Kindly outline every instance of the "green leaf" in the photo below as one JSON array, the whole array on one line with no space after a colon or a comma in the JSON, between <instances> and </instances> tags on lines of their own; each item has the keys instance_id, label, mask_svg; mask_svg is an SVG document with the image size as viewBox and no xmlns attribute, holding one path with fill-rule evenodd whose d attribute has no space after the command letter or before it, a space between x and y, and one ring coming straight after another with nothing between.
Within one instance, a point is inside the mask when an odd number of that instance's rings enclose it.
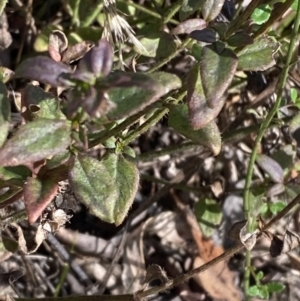
<instances>
[{"instance_id":1,"label":"green leaf","mask_svg":"<svg viewBox=\"0 0 300 301\"><path fill-rule=\"evenodd\" d=\"M291 99L293 103L296 103L296 101L298 97L298 93L297 89L293 88L291 88L290 91L291 95Z\"/></svg>"},{"instance_id":2,"label":"green leaf","mask_svg":"<svg viewBox=\"0 0 300 301\"><path fill-rule=\"evenodd\" d=\"M151 35L144 37L140 40L140 42L143 46L143 48L136 46L134 46L134 50L141 55L148 57L157 58L159 59L167 57L174 53L176 50L177 46L172 35L169 34L165 32L160 32L156 33L152 33Z\"/></svg>"},{"instance_id":3,"label":"green leaf","mask_svg":"<svg viewBox=\"0 0 300 301\"><path fill-rule=\"evenodd\" d=\"M276 63L273 57L276 52L278 51L280 44L271 37L260 37L252 44L247 46L242 50L238 54L239 61L238 62L238 69L249 71L263 71L268 69L276 64Z\"/></svg>"},{"instance_id":4,"label":"green leaf","mask_svg":"<svg viewBox=\"0 0 300 301\"><path fill-rule=\"evenodd\" d=\"M0 165L5 166L13 166L31 164L38 161L58 154L66 149L70 143L70 122L63 120L57 120L43 119L41 118L27 124L19 128L19 129L12 138L8 140L0 150Z\"/></svg>"},{"instance_id":5,"label":"green leaf","mask_svg":"<svg viewBox=\"0 0 300 301\"><path fill-rule=\"evenodd\" d=\"M24 187L24 196L25 206L27 211L29 224L35 223L42 213L43 211L54 198L58 190L58 185L57 181L53 178L41 179L29 177Z\"/></svg>"},{"instance_id":6,"label":"green leaf","mask_svg":"<svg viewBox=\"0 0 300 301\"><path fill-rule=\"evenodd\" d=\"M247 294L252 297L259 297L265 299L267 299L269 297L269 293L268 292L267 287L263 286L259 286L256 285L252 286L248 289Z\"/></svg>"},{"instance_id":7,"label":"green leaf","mask_svg":"<svg viewBox=\"0 0 300 301\"><path fill-rule=\"evenodd\" d=\"M214 20L220 13L224 4L225 0L204 0L198 2L202 2L201 9L201 10L204 20L208 22Z\"/></svg>"},{"instance_id":8,"label":"green leaf","mask_svg":"<svg viewBox=\"0 0 300 301\"><path fill-rule=\"evenodd\" d=\"M23 186L24 181L28 178L27 177L31 175L31 174L30 170L23 166L6 167L0 166L0 179L7 183L9 185Z\"/></svg>"},{"instance_id":9,"label":"green leaf","mask_svg":"<svg viewBox=\"0 0 300 301\"><path fill-rule=\"evenodd\" d=\"M13 71L5 67L0 67L0 81L3 83L5 83L9 81L13 77L14 73Z\"/></svg>"},{"instance_id":10,"label":"green leaf","mask_svg":"<svg viewBox=\"0 0 300 301\"><path fill-rule=\"evenodd\" d=\"M137 73L125 73L119 72L114 74L107 79L110 84L115 87L109 89L108 94L110 101L115 104L115 108L111 109L107 115L112 120L130 116L138 112L159 99L159 98L173 90L181 87L181 80L176 76L172 74L161 72L156 72L148 75Z\"/></svg>"},{"instance_id":11,"label":"green leaf","mask_svg":"<svg viewBox=\"0 0 300 301\"><path fill-rule=\"evenodd\" d=\"M59 26L53 25L48 25L50 26L43 27L41 31L38 35L35 41L33 46L35 51L38 52L43 52L48 51L49 40L49 36L53 30L62 29L57 27Z\"/></svg>"},{"instance_id":12,"label":"green leaf","mask_svg":"<svg viewBox=\"0 0 300 301\"><path fill-rule=\"evenodd\" d=\"M269 282L271 283L267 283L266 285L268 289L268 290L270 293L273 292L278 292L282 291L285 287L286 286L278 282Z\"/></svg>"},{"instance_id":13,"label":"green leaf","mask_svg":"<svg viewBox=\"0 0 300 301\"><path fill-rule=\"evenodd\" d=\"M203 198L197 202L195 208L195 214L198 221L202 230L204 235L207 237L211 236L214 232L215 231L215 227L219 225L221 222L222 218L222 214L221 209L219 205L215 200L207 198Z\"/></svg>"},{"instance_id":14,"label":"green leaf","mask_svg":"<svg viewBox=\"0 0 300 301\"><path fill-rule=\"evenodd\" d=\"M275 215L276 214L283 210L286 206L287 205L286 203L281 201L276 201L278 202L271 203L269 207L271 212Z\"/></svg>"},{"instance_id":15,"label":"green leaf","mask_svg":"<svg viewBox=\"0 0 300 301\"><path fill-rule=\"evenodd\" d=\"M91 212L102 220L109 223L121 224L126 216L131 206L138 188L139 178L138 170L134 163L124 158L123 156L110 153L101 161L85 156L78 156L75 160L70 173L70 181L75 194L81 201L84 204L89 208Z\"/></svg>"},{"instance_id":16,"label":"green leaf","mask_svg":"<svg viewBox=\"0 0 300 301\"><path fill-rule=\"evenodd\" d=\"M227 39L227 42L230 46L235 47L244 47L242 46L250 45L254 43L254 38L249 35L245 33L241 32L236 32L238 33L234 34Z\"/></svg>"},{"instance_id":17,"label":"green leaf","mask_svg":"<svg viewBox=\"0 0 300 301\"><path fill-rule=\"evenodd\" d=\"M266 22L269 18L271 14L272 10L271 6L267 4L262 4L264 5L259 5L253 12L250 18L255 22L253 23L260 25Z\"/></svg>"},{"instance_id":18,"label":"green leaf","mask_svg":"<svg viewBox=\"0 0 300 301\"><path fill-rule=\"evenodd\" d=\"M256 280L258 281L262 279L264 277L264 273L261 271L259 271L256 275Z\"/></svg>"},{"instance_id":19,"label":"green leaf","mask_svg":"<svg viewBox=\"0 0 300 301\"><path fill-rule=\"evenodd\" d=\"M225 98L221 98L216 107L210 108L207 104L206 98L203 87L201 79L201 74L199 70L199 64L194 65L188 73L188 84L187 82L188 90L187 98L189 113L189 120L191 125L194 130L200 129L208 124L214 120L217 116L221 110L225 102Z\"/></svg>"},{"instance_id":20,"label":"green leaf","mask_svg":"<svg viewBox=\"0 0 300 301\"><path fill-rule=\"evenodd\" d=\"M179 13L179 17L181 21L185 20L186 19L196 11L199 9L202 4L202 1L196 0L184 0L180 10Z\"/></svg>"},{"instance_id":21,"label":"green leaf","mask_svg":"<svg viewBox=\"0 0 300 301\"><path fill-rule=\"evenodd\" d=\"M237 67L238 61L236 56L232 50L224 48L226 49L218 50L219 44L217 43L212 44L214 45L203 47L201 56L200 65L200 69L201 79L206 100L209 107L212 108L216 107L224 93L231 83ZM223 46L220 44L221 48Z\"/></svg>"},{"instance_id":22,"label":"green leaf","mask_svg":"<svg viewBox=\"0 0 300 301\"><path fill-rule=\"evenodd\" d=\"M298 1L300 0L295 0L292 5L291 7L293 10L297 10L298 6Z\"/></svg>"},{"instance_id":23,"label":"green leaf","mask_svg":"<svg viewBox=\"0 0 300 301\"><path fill-rule=\"evenodd\" d=\"M18 250L18 246L19 248L18 242L17 242L9 237L6 236L2 234L2 241L3 245L7 251L14 253ZM1 241L0 243L1 245Z\"/></svg>"},{"instance_id":24,"label":"green leaf","mask_svg":"<svg viewBox=\"0 0 300 301\"><path fill-rule=\"evenodd\" d=\"M267 213L269 208L267 204L265 203L263 204L262 204L261 208L260 206L259 214L263 215Z\"/></svg>"},{"instance_id":25,"label":"green leaf","mask_svg":"<svg viewBox=\"0 0 300 301\"><path fill-rule=\"evenodd\" d=\"M215 122L213 121L208 124L204 127L198 130L194 130L191 126L188 119L188 110L187 105L177 105L171 107L169 117L169 125L175 129L175 130L195 143L206 146L212 151L214 155L218 155L221 149L221 136L218 128Z\"/></svg>"},{"instance_id":26,"label":"green leaf","mask_svg":"<svg viewBox=\"0 0 300 301\"><path fill-rule=\"evenodd\" d=\"M10 115L10 102L7 96L7 92L6 88L4 84L0 82L0 148L6 140L8 133L9 129Z\"/></svg>"},{"instance_id":27,"label":"green leaf","mask_svg":"<svg viewBox=\"0 0 300 301\"><path fill-rule=\"evenodd\" d=\"M38 86L31 85L27 85L25 89L25 105L29 110L34 117L52 119L66 119L65 115L61 112L60 107L60 101L56 98L50 93L46 92Z\"/></svg>"}]
</instances>

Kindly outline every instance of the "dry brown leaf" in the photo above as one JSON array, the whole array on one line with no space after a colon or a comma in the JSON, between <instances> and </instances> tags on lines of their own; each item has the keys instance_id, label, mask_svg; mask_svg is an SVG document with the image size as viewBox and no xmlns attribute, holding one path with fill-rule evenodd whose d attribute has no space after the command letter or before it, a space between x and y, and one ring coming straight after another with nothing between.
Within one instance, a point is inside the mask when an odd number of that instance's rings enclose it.
<instances>
[{"instance_id":1,"label":"dry brown leaf","mask_svg":"<svg viewBox=\"0 0 300 301\"><path fill-rule=\"evenodd\" d=\"M243 227L242 228L239 235L240 239L240 240L245 247L249 250L252 250L255 245L257 240L257 236L260 231L258 229L251 233L248 233L247 230L247 222L246 225Z\"/></svg>"},{"instance_id":2,"label":"dry brown leaf","mask_svg":"<svg viewBox=\"0 0 300 301\"><path fill-rule=\"evenodd\" d=\"M290 251L299 246L300 242L300 237L294 232L288 229L287 229L283 239L282 239L268 231L269 232L265 232L270 239L271 237L271 243L270 248L269 250L272 257L276 257L282 254L290 252Z\"/></svg>"},{"instance_id":3,"label":"dry brown leaf","mask_svg":"<svg viewBox=\"0 0 300 301\"><path fill-rule=\"evenodd\" d=\"M143 249L140 245L140 240L141 232L136 234L134 238L128 239L125 245L123 260L123 269L121 277L123 286L123 293L128 293L138 291L142 286L146 273L145 263L144 258Z\"/></svg>"},{"instance_id":4,"label":"dry brown leaf","mask_svg":"<svg viewBox=\"0 0 300 301\"><path fill-rule=\"evenodd\" d=\"M230 301L238 301L242 300L241 294L238 290L234 285L234 277L233 272L229 270L225 262L222 262L201 273L194 277L195 281L202 286L209 295L215 299ZM206 263L202 258L196 257L194 261L194 268L198 267Z\"/></svg>"},{"instance_id":5,"label":"dry brown leaf","mask_svg":"<svg viewBox=\"0 0 300 301\"><path fill-rule=\"evenodd\" d=\"M225 261L223 261L213 266L205 272L198 274L194 277L195 281L199 283L210 296L214 298L229 301L241 301L241 293L238 288L234 284L234 273L230 271ZM213 240L205 238L202 234L198 223L194 215L190 211L186 212L185 207L175 193L171 193L174 199L178 208L183 212L182 216L184 216L189 227L195 242L198 248L199 254L194 260L194 268L198 267L206 263L215 258L224 252L223 248L214 244Z\"/></svg>"},{"instance_id":6,"label":"dry brown leaf","mask_svg":"<svg viewBox=\"0 0 300 301\"><path fill-rule=\"evenodd\" d=\"M25 274L25 271L22 269L18 270L16 270L5 273L0 273L0 288L2 289L8 286L12 283L16 281L20 278Z\"/></svg>"},{"instance_id":7,"label":"dry brown leaf","mask_svg":"<svg viewBox=\"0 0 300 301\"><path fill-rule=\"evenodd\" d=\"M32 249L28 250L27 245L27 243L24 236L22 228L17 224L16 223L12 223L10 226L14 227L17 231L18 237L18 241L19 247L22 252L26 254L31 254L35 252L46 238L46 234L44 230L43 231L43 226L41 225L38 226L35 236L35 245Z\"/></svg>"}]
</instances>

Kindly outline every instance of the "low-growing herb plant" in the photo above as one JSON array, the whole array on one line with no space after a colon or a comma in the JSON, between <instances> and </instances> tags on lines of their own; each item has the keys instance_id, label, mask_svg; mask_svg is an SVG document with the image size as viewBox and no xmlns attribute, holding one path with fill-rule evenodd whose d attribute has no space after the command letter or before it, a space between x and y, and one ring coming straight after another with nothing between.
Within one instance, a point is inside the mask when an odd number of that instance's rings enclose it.
<instances>
[{"instance_id":1,"label":"low-growing herb plant","mask_svg":"<svg viewBox=\"0 0 300 301\"><path fill-rule=\"evenodd\" d=\"M139 300L177 285L246 247L245 279L244 286L246 300L253 296L268 299L270 293L282 290L284 285L276 282L262 283L263 273L254 271L251 262L250 252L261 235L267 235L272 242L270 250L271 255L277 256L292 249L289 244L291 237L297 240L297 235L287 231L283 240L271 233L268 229L297 203L297 197L288 207L281 200L271 203L264 203L265 199L280 195L289 189L286 183L294 158L289 166L284 166L275 158L257 151L267 129L275 124L273 116L280 118L279 110L288 73L295 51L296 38L299 33L300 7L293 14L293 31L289 35L289 46L278 34L270 31L273 25L287 13L294 1L266 1L252 0L244 9L241 2L229 11L227 20L221 18L225 13L224 3L231 1L175 1L165 9L161 1L155 1L162 10L161 15L130 1L126 4L133 7L137 15L139 10L158 20L158 26L150 30L142 19L136 21L144 33L139 40L125 18L117 12L115 0L99 1L96 11L85 16L79 9L81 1L74 1L77 5L69 7L72 17L70 27L65 31L52 26L43 30L34 46L36 51L48 50L48 54L35 54L21 59L14 71L2 67L0 90L0 185L6 190L0 197L0 208L5 208L22 198L26 209L1 215L1 227L12 225L18 234L18 242L2 235L2 244L10 252L20 249L26 253L32 253L38 248L49 232L55 232L68 221L72 222L70 216L51 205L65 186L69 186L76 199L85 205L93 215L105 222L119 226L125 221L139 188L140 174L137 164L144 154L137 156L129 144L140 136L164 117L168 118L168 126L185 138L182 145L176 147L176 151L201 145L213 156L219 156L223 145L255 134L244 189L244 211L246 221L234 229L238 234L237 245L210 262L186 274L165 282L161 286L135 292L131 295L117 296L109 300ZM273 106L257 126L237 129L219 129L218 116L226 105L226 96L239 77L255 72L263 72L275 66L276 60L280 60L282 70L276 90L277 98ZM204 193L195 207L195 213L204 235L211 236L215 227L221 223L222 215L219 203L208 194ZM21 115L22 121L17 128L10 128L12 104L8 96L9 80L28 80L22 92L20 103L15 102ZM193 63L182 77L164 67L183 52L187 52ZM26 219L32 225L38 223L34 249L27 249L21 227L15 223ZM255 165L270 178L261 185L265 190L253 185L252 178ZM89 38L83 38L83 31L98 18L103 23L104 31L88 32ZM299 115L289 119L289 135L293 135L299 128ZM143 63L146 67L144 72L124 67L129 58L138 65ZM278 214L267 225L259 218L260 214ZM298 91L294 87L291 91L291 102L299 108ZM94 147L102 147L101 155L93 156ZM78 35L82 31L81 41L73 42ZM250 286L251 272L256 285ZM83 300L95 300L90 295ZM99 296L97 300L105 300Z\"/></svg>"}]
</instances>

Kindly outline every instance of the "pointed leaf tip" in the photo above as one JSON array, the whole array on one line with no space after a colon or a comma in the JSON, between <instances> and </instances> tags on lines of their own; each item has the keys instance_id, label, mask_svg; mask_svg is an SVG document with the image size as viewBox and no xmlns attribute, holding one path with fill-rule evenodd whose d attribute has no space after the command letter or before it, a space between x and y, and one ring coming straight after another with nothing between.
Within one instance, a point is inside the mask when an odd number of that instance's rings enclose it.
<instances>
[{"instance_id":1,"label":"pointed leaf tip","mask_svg":"<svg viewBox=\"0 0 300 301\"><path fill-rule=\"evenodd\" d=\"M139 176L137 168L134 164L122 156L111 153L106 156L101 162L93 158L85 156L80 156L76 157L70 173L70 181L76 195L90 210L93 214L102 220L109 223L115 223L117 226L121 224L126 216L133 202L138 186L139 180Z\"/></svg>"}]
</instances>

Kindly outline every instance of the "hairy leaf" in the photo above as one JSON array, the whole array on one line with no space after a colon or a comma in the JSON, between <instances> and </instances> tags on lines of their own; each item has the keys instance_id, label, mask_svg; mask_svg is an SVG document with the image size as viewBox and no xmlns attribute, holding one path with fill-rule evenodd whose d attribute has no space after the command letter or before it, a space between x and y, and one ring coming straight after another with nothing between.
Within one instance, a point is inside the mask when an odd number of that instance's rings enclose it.
<instances>
[{"instance_id":1,"label":"hairy leaf","mask_svg":"<svg viewBox=\"0 0 300 301\"><path fill-rule=\"evenodd\" d=\"M123 73L119 72L108 77L109 84L114 87L107 92L109 99L116 106L106 115L111 119L117 119L122 117L129 116L143 109L157 100L164 95L168 93L172 90L177 89L181 87L181 82L179 78L172 74L161 72L156 72L148 75L136 73Z\"/></svg>"},{"instance_id":2,"label":"hairy leaf","mask_svg":"<svg viewBox=\"0 0 300 301\"><path fill-rule=\"evenodd\" d=\"M27 85L24 92L24 96L22 100L22 107L26 107L28 110L23 114L30 114L27 119L31 120L31 117L36 118L61 119L66 119L65 115L61 112L60 107L60 100L54 97L53 94L46 92L41 88L37 86L31 85Z\"/></svg>"},{"instance_id":3,"label":"hairy leaf","mask_svg":"<svg viewBox=\"0 0 300 301\"><path fill-rule=\"evenodd\" d=\"M169 125L175 129L179 133L190 139L195 143L206 146L212 151L214 155L218 155L221 149L221 136L218 128L215 122L212 121L204 127L198 130L194 130L190 124L188 118L188 110L187 105L176 105L171 108L169 116Z\"/></svg>"},{"instance_id":4,"label":"hairy leaf","mask_svg":"<svg viewBox=\"0 0 300 301\"><path fill-rule=\"evenodd\" d=\"M22 126L15 134L12 138L8 140L0 150L0 165L5 166L13 166L30 164L46 158L51 157L65 150L70 145L70 122L63 120L57 120L43 119L41 118Z\"/></svg>"},{"instance_id":5,"label":"hairy leaf","mask_svg":"<svg viewBox=\"0 0 300 301\"><path fill-rule=\"evenodd\" d=\"M109 154L106 158L101 161L85 156L80 156L76 158L70 173L70 179L72 187L77 197L89 208L91 212L102 220L109 223L114 223L119 226L123 221L132 203L138 187L139 178L138 171L135 165L121 156L114 154Z\"/></svg>"},{"instance_id":6,"label":"hairy leaf","mask_svg":"<svg viewBox=\"0 0 300 301\"><path fill-rule=\"evenodd\" d=\"M220 13L222 8L225 1L226 0L204 0L203 2L202 0L201 10L204 20L208 22L214 20ZM200 0L199 2L201 2Z\"/></svg>"},{"instance_id":7,"label":"hairy leaf","mask_svg":"<svg viewBox=\"0 0 300 301\"><path fill-rule=\"evenodd\" d=\"M206 96L203 87L201 78L201 74L199 70L200 65L196 64L190 71L188 75L188 92L187 97L189 113L189 118L191 125L193 129L197 130L205 126L215 119L221 110L225 102L225 98L221 97L218 102L216 107L211 108L207 105Z\"/></svg>"},{"instance_id":8,"label":"hairy leaf","mask_svg":"<svg viewBox=\"0 0 300 301\"><path fill-rule=\"evenodd\" d=\"M266 70L275 65L274 54L278 51L280 44L270 37L261 37L256 40L253 44L247 46L242 50L238 54L238 69L249 71L262 71Z\"/></svg>"},{"instance_id":9,"label":"hairy leaf","mask_svg":"<svg viewBox=\"0 0 300 301\"><path fill-rule=\"evenodd\" d=\"M219 104L220 99L230 84L233 78L238 62L236 55L229 49L225 49L219 52L217 48L217 44L214 45L203 47L201 57L200 66L201 82L202 80L203 89L206 99L208 107L215 108Z\"/></svg>"},{"instance_id":10,"label":"hairy leaf","mask_svg":"<svg viewBox=\"0 0 300 301\"><path fill-rule=\"evenodd\" d=\"M34 224L41 215L44 210L53 199L58 191L58 185L57 181L53 178L43 179L34 178L30 177L24 186L24 196L25 206L27 211L29 224Z\"/></svg>"}]
</instances>

